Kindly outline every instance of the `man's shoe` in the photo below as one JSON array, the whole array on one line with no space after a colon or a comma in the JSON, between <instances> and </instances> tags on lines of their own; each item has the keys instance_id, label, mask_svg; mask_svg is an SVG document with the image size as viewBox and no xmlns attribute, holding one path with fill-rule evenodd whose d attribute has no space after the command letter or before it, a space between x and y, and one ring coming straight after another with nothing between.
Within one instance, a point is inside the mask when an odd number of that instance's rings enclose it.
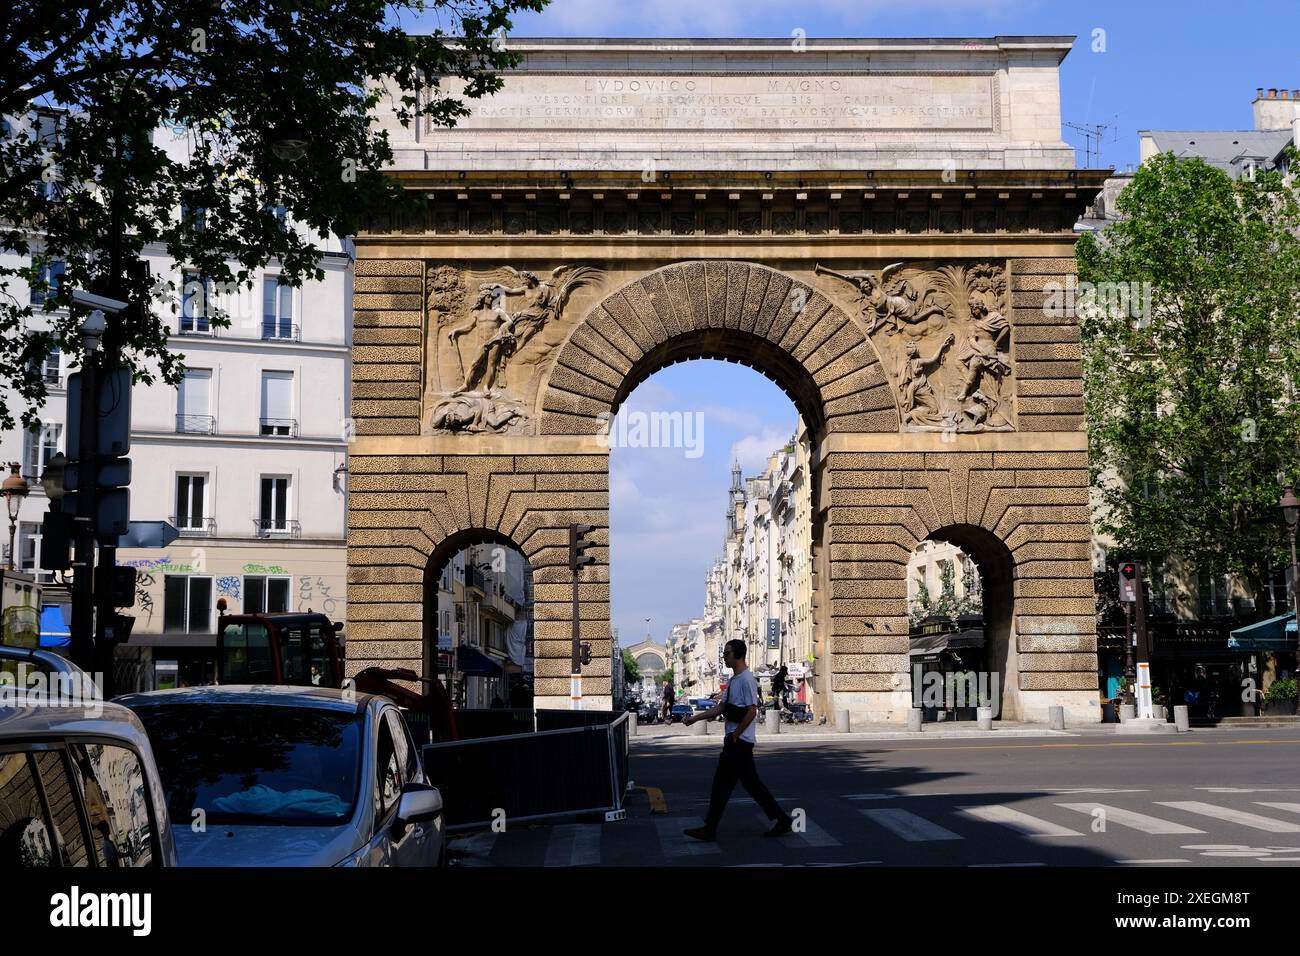
<instances>
[{"instance_id":1,"label":"man's shoe","mask_svg":"<svg viewBox=\"0 0 1300 956\"><path fill-rule=\"evenodd\" d=\"M713 842L717 839L714 832L705 827L697 827L695 828L688 828L683 831L685 835L701 842Z\"/></svg>"},{"instance_id":2,"label":"man's shoe","mask_svg":"<svg viewBox=\"0 0 1300 956\"><path fill-rule=\"evenodd\" d=\"M768 831L764 835L772 838L779 837L792 832L792 819L786 818L779 821Z\"/></svg>"}]
</instances>

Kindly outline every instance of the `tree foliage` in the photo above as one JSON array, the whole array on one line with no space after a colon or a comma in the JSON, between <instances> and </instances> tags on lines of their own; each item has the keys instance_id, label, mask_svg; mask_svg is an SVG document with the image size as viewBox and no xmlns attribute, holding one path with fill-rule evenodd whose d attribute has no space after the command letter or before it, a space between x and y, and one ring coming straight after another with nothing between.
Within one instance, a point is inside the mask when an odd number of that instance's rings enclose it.
<instances>
[{"instance_id":1,"label":"tree foliage","mask_svg":"<svg viewBox=\"0 0 1300 956\"><path fill-rule=\"evenodd\" d=\"M181 359L168 349L166 313L178 310L178 283L138 267L144 251L162 249L219 287L250 283L253 271L276 259L288 284L321 277L318 237L355 235L368 215L402 200L402 189L380 171L393 154L386 131L370 120L384 93L375 78L387 78L400 91L391 105L402 123L447 127L469 111L464 102L500 88L499 72L517 61L501 41L514 10L540 10L547 0L118 0L84 4L13 0L0 25L0 112L6 115L7 134L0 143L0 252L15 255L22 265L0 268L0 372L25 405L23 423L31 424L47 394L37 364L56 346L78 360L81 346L75 331L84 313L69 313L71 287L112 294L137 306L109 328L104 347L118 351L141 380L179 381ZM36 310L48 313L49 331L30 321L34 308L15 292L20 278L42 291L46 264L66 262L66 279ZM13 427L15 411L0 394L0 427ZM405 32L418 17L438 24L423 36ZM304 229L283 228L277 206ZM167 130L183 141L169 150ZM178 210L203 210L187 220Z\"/></svg>"},{"instance_id":2,"label":"tree foliage","mask_svg":"<svg viewBox=\"0 0 1300 956\"><path fill-rule=\"evenodd\" d=\"M629 685L636 684L640 679L639 667L635 658L629 649L625 648L622 651L622 663L625 683Z\"/></svg>"},{"instance_id":3,"label":"tree foliage","mask_svg":"<svg viewBox=\"0 0 1300 956\"><path fill-rule=\"evenodd\" d=\"M1300 478L1300 254L1300 206L1295 185L1274 171L1236 180L1201 161L1164 154L1144 163L1117 201L1122 217L1099 236L1083 235L1077 250L1080 281L1098 284L1096 300L1079 303L1091 469L1099 528L1133 555L1179 555L1207 573L1239 573L1256 587L1269 561L1278 567L1284 540L1277 504L1282 484ZM1149 308L1123 308L1117 297L1106 296L1103 283L1139 283L1136 304L1149 298Z\"/></svg>"}]
</instances>

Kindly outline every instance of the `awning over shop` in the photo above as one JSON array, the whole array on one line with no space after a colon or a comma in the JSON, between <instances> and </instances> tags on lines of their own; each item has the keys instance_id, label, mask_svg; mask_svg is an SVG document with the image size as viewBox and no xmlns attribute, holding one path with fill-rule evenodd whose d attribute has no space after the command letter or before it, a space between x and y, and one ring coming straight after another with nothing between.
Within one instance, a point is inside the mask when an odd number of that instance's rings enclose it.
<instances>
[{"instance_id":1,"label":"awning over shop","mask_svg":"<svg viewBox=\"0 0 1300 956\"><path fill-rule=\"evenodd\" d=\"M492 677L499 677L502 673L502 668L490 658L473 648L463 645L456 648L457 671L469 676Z\"/></svg>"},{"instance_id":2,"label":"awning over shop","mask_svg":"<svg viewBox=\"0 0 1300 956\"><path fill-rule=\"evenodd\" d=\"M984 647L985 638L983 627L961 631L926 635L912 638L909 652L911 657L933 657L947 650L964 650Z\"/></svg>"},{"instance_id":3,"label":"awning over shop","mask_svg":"<svg viewBox=\"0 0 1300 956\"><path fill-rule=\"evenodd\" d=\"M1297 634L1296 613L1291 613L1268 619L1231 631L1228 643L1229 649L1244 651L1295 651L1297 644Z\"/></svg>"}]
</instances>

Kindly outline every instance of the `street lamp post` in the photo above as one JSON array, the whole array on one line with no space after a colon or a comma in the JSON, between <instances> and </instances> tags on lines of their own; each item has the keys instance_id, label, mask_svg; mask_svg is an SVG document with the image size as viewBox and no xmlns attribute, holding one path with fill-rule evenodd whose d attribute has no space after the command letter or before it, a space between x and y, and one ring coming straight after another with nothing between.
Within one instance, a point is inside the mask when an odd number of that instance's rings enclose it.
<instances>
[{"instance_id":1,"label":"street lamp post","mask_svg":"<svg viewBox=\"0 0 1300 956\"><path fill-rule=\"evenodd\" d=\"M0 494L5 498L9 520L9 570L15 570L15 540L17 521L22 502L30 491L28 483L20 473L20 463L10 463L11 473L0 486Z\"/></svg>"},{"instance_id":2,"label":"street lamp post","mask_svg":"<svg viewBox=\"0 0 1300 956\"><path fill-rule=\"evenodd\" d=\"M1296 538L1297 526L1300 522L1300 498L1297 498L1292 486L1288 485L1279 503L1288 531L1288 536L1291 555L1291 584L1293 600L1297 615L1297 621L1300 622L1300 566L1297 562L1297 551Z\"/></svg>"}]
</instances>

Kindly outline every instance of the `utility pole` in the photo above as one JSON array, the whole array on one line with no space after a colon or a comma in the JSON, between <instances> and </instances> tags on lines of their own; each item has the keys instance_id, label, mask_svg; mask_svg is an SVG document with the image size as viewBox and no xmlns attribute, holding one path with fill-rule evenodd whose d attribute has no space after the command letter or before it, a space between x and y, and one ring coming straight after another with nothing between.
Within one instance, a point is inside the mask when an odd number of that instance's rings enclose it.
<instances>
[{"instance_id":1,"label":"utility pole","mask_svg":"<svg viewBox=\"0 0 1300 956\"><path fill-rule=\"evenodd\" d=\"M1134 606L1136 640L1137 674L1137 718L1142 719L1152 719L1154 715L1151 686L1150 665L1150 657L1146 625L1145 598L1141 562L1135 562L1136 572L1136 584Z\"/></svg>"}]
</instances>

